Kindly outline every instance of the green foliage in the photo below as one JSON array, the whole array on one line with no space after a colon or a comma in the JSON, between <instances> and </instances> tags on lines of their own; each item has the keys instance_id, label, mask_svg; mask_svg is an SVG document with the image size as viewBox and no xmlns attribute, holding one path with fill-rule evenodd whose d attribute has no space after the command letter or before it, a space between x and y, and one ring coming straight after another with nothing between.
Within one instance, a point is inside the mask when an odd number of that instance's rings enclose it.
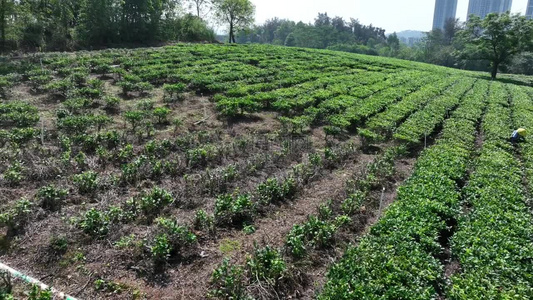
<instances>
[{"instance_id":1,"label":"green foliage","mask_svg":"<svg viewBox=\"0 0 533 300\"><path fill-rule=\"evenodd\" d=\"M82 194L91 194L95 192L97 190L99 181L98 179L98 175L96 172L92 171L87 171L80 174L74 175L73 178L73 182L77 185L79 193Z\"/></svg>"},{"instance_id":2,"label":"green foliage","mask_svg":"<svg viewBox=\"0 0 533 300\"><path fill-rule=\"evenodd\" d=\"M143 119L145 117L145 113L141 111L129 111L124 113L124 117L127 122L130 123L131 127L132 127L132 131L135 131L137 127Z\"/></svg>"},{"instance_id":3,"label":"green foliage","mask_svg":"<svg viewBox=\"0 0 533 300\"><path fill-rule=\"evenodd\" d=\"M57 188L53 185L49 185L39 189L36 195L37 198L40 202L40 206L48 210L55 211L61 209L64 200L68 194L68 190Z\"/></svg>"},{"instance_id":4,"label":"green foliage","mask_svg":"<svg viewBox=\"0 0 533 300\"><path fill-rule=\"evenodd\" d=\"M68 247L69 243L68 239L64 236L54 236L50 239L49 246L51 250L52 250L54 254L58 255L62 255L67 252Z\"/></svg>"},{"instance_id":5,"label":"green foliage","mask_svg":"<svg viewBox=\"0 0 533 300\"><path fill-rule=\"evenodd\" d=\"M109 293L114 294L121 294L126 288L126 286L122 284L102 279L98 279L94 281L94 286L97 291Z\"/></svg>"},{"instance_id":6,"label":"green foliage","mask_svg":"<svg viewBox=\"0 0 533 300\"><path fill-rule=\"evenodd\" d=\"M173 220L164 218L160 218L156 221L160 232L154 239L150 248L151 255L156 267L169 261L170 258L174 257L178 257L182 254L181 251L195 243L198 238L187 227L178 224L176 220Z\"/></svg>"},{"instance_id":7,"label":"green foliage","mask_svg":"<svg viewBox=\"0 0 533 300\"><path fill-rule=\"evenodd\" d=\"M211 288L208 296L220 299L228 299L243 300L248 299L245 286L244 271L242 267L230 264L229 259L225 258L219 267L214 270L211 279Z\"/></svg>"},{"instance_id":8,"label":"green foliage","mask_svg":"<svg viewBox=\"0 0 533 300\"><path fill-rule=\"evenodd\" d=\"M164 84L163 89L167 95L165 99L166 102L173 102L179 100L181 100L183 97L182 93L186 90L186 85L182 83L179 83L175 84Z\"/></svg>"},{"instance_id":9,"label":"green foliage","mask_svg":"<svg viewBox=\"0 0 533 300\"><path fill-rule=\"evenodd\" d=\"M272 203L274 204L285 201L290 200L295 196L297 188L296 182L294 178L288 178L281 182L274 178L268 178L265 182L258 185L257 189L258 201L265 205Z\"/></svg>"},{"instance_id":10,"label":"green foliage","mask_svg":"<svg viewBox=\"0 0 533 300\"><path fill-rule=\"evenodd\" d=\"M24 170L21 162L17 161L13 161L12 163L6 170L3 174L4 180L6 180L12 186L20 184L23 179L24 179L23 170Z\"/></svg>"},{"instance_id":11,"label":"green foliage","mask_svg":"<svg viewBox=\"0 0 533 300\"><path fill-rule=\"evenodd\" d=\"M214 13L216 17L220 20L225 23L229 23L228 25L230 29L229 34L229 43L235 43L235 32L244 29L253 23L254 19L255 7L251 1L247 0L217 0L213 2Z\"/></svg>"},{"instance_id":12,"label":"green foliage","mask_svg":"<svg viewBox=\"0 0 533 300\"><path fill-rule=\"evenodd\" d=\"M37 108L33 106L23 102L17 101L13 101L8 103L0 103L0 125L4 125L22 127L27 127L31 126L35 124L40 120Z\"/></svg>"},{"instance_id":13,"label":"green foliage","mask_svg":"<svg viewBox=\"0 0 533 300\"><path fill-rule=\"evenodd\" d=\"M152 189L149 193L142 195L138 201L139 208L145 216L149 217L153 217L158 214L160 210L164 208L164 207L173 203L174 199L170 193L163 189L157 187Z\"/></svg>"},{"instance_id":14,"label":"green foliage","mask_svg":"<svg viewBox=\"0 0 533 300\"><path fill-rule=\"evenodd\" d=\"M194 227L195 229L200 230L210 230L213 228L214 222L213 217L208 215L205 211L200 209L195 212Z\"/></svg>"},{"instance_id":15,"label":"green foliage","mask_svg":"<svg viewBox=\"0 0 533 300\"><path fill-rule=\"evenodd\" d=\"M517 54L530 50L533 46L533 42L531 38L533 34L533 21L527 19L523 16L513 15L509 12L500 15L492 13L482 19L478 16L474 16L467 21L465 30L461 31L459 35L463 41L465 46L461 53L466 57L476 59L484 59L490 61L491 65L491 78L496 78L500 66L508 62Z\"/></svg>"},{"instance_id":16,"label":"green foliage","mask_svg":"<svg viewBox=\"0 0 533 300\"><path fill-rule=\"evenodd\" d=\"M105 109L109 111L118 111L120 104L120 99L116 97L112 96L105 96L104 99L105 105Z\"/></svg>"},{"instance_id":17,"label":"green foliage","mask_svg":"<svg viewBox=\"0 0 533 300\"><path fill-rule=\"evenodd\" d=\"M322 220L315 216L309 216L306 222L301 225L294 225L286 239L286 245L292 255L296 258L302 258L307 252L309 248L327 248L332 246L334 241L334 235L339 228L350 222L350 218L346 216L340 216L333 220ZM324 212L320 216L325 217ZM332 215L328 211L327 215Z\"/></svg>"},{"instance_id":18,"label":"green foliage","mask_svg":"<svg viewBox=\"0 0 533 300\"><path fill-rule=\"evenodd\" d=\"M164 124L168 122L167 119L168 116L171 112L171 110L167 108L163 107L158 107L153 110L152 113L157 119L157 123L160 124Z\"/></svg>"},{"instance_id":19,"label":"green foliage","mask_svg":"<svg viewBox=\"0 0 533 300\"><path fill-rule=\"evenodd\" d=\"M32 204L29 200L22 198L16 202L15 206L7 211L0 214L0 226L7 228L7 236L13 236L17 234L22 230L26 223L32 210Z\"/></svg>"},{"instance_id":20,"label":"green foliage","mask_svg":"<svg viewBox=\"0 0 533 300\"><path fill-rule=\"evenodd\" d=\"M86 233L94 237L101 237L106 235L109 231L110 222L106 214L93 208L86 212L82 219L78 223L79 227Z\"/></svg>"},{"instance_id":21,"label":"green foliage","mask_svg":"<svg viewBox=\"0 0 533 300\"><path fill-rule=\"evenodd\" d=\"M417 161L414 172L408 181L399 189L397 199L388 209L386 214L371 229L370 233L362 239L357 247L349 247L342 260L335 264L328 273L328 281L318 299L347 299L371 297L375 295L389 295L393 298L412 299L425 299L437 297L437 289L443 288L444 280L443 267L440 259L443 253L443 248L438 239L449 231L447 224L452 224L459 213L461 194L456 184L465 178L475 142L476 124L483 110L480 99L485 99L488 85L483 83L480 89L474 89L474 94L467 96L451 118L445 122L441 137L435 145L425 150ZM497 119L487 120L486 124L500 128L502 123ZM502 133L507 137L508 130L501 129ZM494 87L490 91L498 94L498 89ZM499 97L489 97L490 102ZM346 210L353 210L350 204ZM502 112L497 115L510 115ZM470 111L475 112L470 118ZM459 121L461 126L456 126Z\"/></svg>"},{"instance_id":22,"label":"green foliage","mask_svg":"<svg viewBox=\"0 0 533 300\"><path fill-rule=\"evenodd\" d=\"M243 232L248 235L255 233L256 229L253 225L245 225L243 228Z\"/></svg>"},{"instance_id":23,"label":"green foliage","mask_svg":"<svg viewBox=\"0 0 533 300\"><path fill-rule=\"evenodd\" d=\"M255 250L252 256L247 258L246 265L249 270L251 278L266 282L272 286L275 286L284 276L287 271L287 264L283 259L279 251L268 246Z\"/></svg>"},{"instance_id":24,"label":"green foliage","mask_svg":"<svg viewBox=\"0 0 533 300\"><path fill-rule=\"evenodd\" d=\"M214 217L217 224L223 225L232 224L236 225L240 225L244 222L251 219L253 214L254 209L254 205L251 200L251 196L246 194L238 195L234 196L226 194L227 195L221 195L216 199L215 204L215 208Z\"/></svg>"},{"instance_id":25,"label":"green foliage","mask_svg":"<svg viewBox=\"0 0 533 300\"><path fill-rule=\"evenodd\" d=\"M51 300L53 299L53 295L51 289L47 290L41 290L37 285L33 285L31 290L28 296L28 300Z\"/></svg>"}]
</instances>

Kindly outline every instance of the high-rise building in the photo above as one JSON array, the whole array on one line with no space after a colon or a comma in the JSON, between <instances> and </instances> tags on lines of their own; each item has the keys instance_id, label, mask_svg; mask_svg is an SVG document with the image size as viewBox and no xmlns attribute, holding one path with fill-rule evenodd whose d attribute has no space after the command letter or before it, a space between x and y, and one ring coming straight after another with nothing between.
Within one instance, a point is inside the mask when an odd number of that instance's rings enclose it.
<instances>
[{"instance_id":1,"label":"high-rise building","mask_svg":"<svg viewBox=\"0 0 533 300\"><path fill-rule=\"evenodd\" d=\"M479 16L483 18L490 13L503 13L511 10L512 0L470 0L468 10L468 16L475 15Z\"/></svg>"},{"instance_id":2,"label":"high-rise building","mask_svg":"<svg viewBox=\"0 0 533 300\"><path fill-rule=\"evenodd\" d=\"M529 0L528 3L528 4L526 12L526 17L530 19L533 19L533 0Z\"/></svg>"},{"instance_id":3,"label":"high-rise building","mask_svg":"<svg viewBox=\"0 0 533 300\"><path fill-rule=\"evenodd\" d=\"M436 0L434 15L433 24L433 30L438 29L444 29L446 22L450 19L455 19L456 15L457 7L457 0Z\"/></svg>"}]
</instances>

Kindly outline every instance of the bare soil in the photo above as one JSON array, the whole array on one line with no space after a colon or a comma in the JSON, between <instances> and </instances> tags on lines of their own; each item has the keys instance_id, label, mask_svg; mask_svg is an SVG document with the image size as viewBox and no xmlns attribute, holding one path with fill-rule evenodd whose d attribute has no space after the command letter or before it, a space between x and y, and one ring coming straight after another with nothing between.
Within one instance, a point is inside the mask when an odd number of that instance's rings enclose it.
<instances>
[{"instance_id":1,"label":"bare soil","mask_svg":"<svg viewBox=\"0 0 533 300\"><path fill-rule=\"evenodd\" d=\"M352 176L361 172L377 155L360 152L352 159L332 170L326 169L315 177L292 201L271 207L254 221L255 232L248 235L241 230L220 228L214 235L198 232L199 244L186 252L179 261L172 262L164 271L147 274L147 266L135 261L135 254L115 246L121 238L132 235L138 240L153 238L153 224L142 220L113 227L109 234L101 239L89 238L75 224L77 219L91 207L102 208L120 204L155 185L176 192L184 183L182 178L165 178L159 181L144 180L135 185L112 186L91 196L78 194L69 177L82 171L74 167L65 174L56 174L59 168L57 161L43 159L29 148L27 154L31 163L32 179L16 187L0 186L0 209L7 210L21 197L32 199L39 188L51 183L69 189L69 196L61 210L52 213L38 207L27 222L22 233L13 238L0 241L0 258L2 262L80 299L205 299L212 271L227 257L234 262L242 263L255 247L265 245L282 248L287 234L294 225L304 222L310 214L316 214L318 205L330 200L339 202L343 200L346 181ZM172 124L158 128L153 139L158 140L202 132L219 132L218 144L232 143L237 137L270 135L279 131L281 126L272 112L258 113L231 123L217 117L215 106L208 97L188 95L185 100L168 106L173 110L169 119L180 118L184 125L176 132ZM296 263L302 279L292 298L310 299L323 284L328 267L342 256L348 242L354 243L380 218L375 205L369 205L362 214L361 227L357 231L344 232L337 245L329 251L312 253L310 261ZM12 99L25 99L39 109L45 134L45 147L55 152L58 147L55 110L61 107L61 101L44 95L33 94L28 86L20 85L14 89ZM271 164L250 178L239 179L229 185L229 189L251 190L266 178L284 176L294 165L306 159L306 153L302 150L301 154L279 164ZM206 194L190 199L178 199L184 203L193 201L194 205L175 205L162 210L161 215L176 218L181 224L191 224L198 207L212 213L215 198ZM403 159L396 163L397 176L387 182L382 205L383 212L395 200L397 186L406 179L412 170L414 159ZM162 89L156 89L146 97L133 96L121 101L120 110L113 116L114 124L109 128L124 131L127 126L121 112L134 109L142 99L152 98L158 106L164 106ZM310 137L313 149L322 149L327 146L324 131L319 126L303 133ZM120 172L120 166L114 165L99 166L95 157L89 156L89 163L97 168L104 182ZM212 167L219 167L244 161L254 153L244 153L226 157ZM118 291L96 289L94 281L101 278L121 287ZM51 240L64 237L69 243L64 252L51 247ZM105 84L106 94L120 96L120 90L108 79ZM377 191L371 195L373 203L379 203L382 191ZM205 172L206 168L191 170L191 176ZM99 103L94 111L104 114L103 104ZM134 144L136 154L142 150L143 144ZM269 151L280 150L280 145L274 144ZM358 141L353 135L343 142Z\"/></svg>"}]
</instances>

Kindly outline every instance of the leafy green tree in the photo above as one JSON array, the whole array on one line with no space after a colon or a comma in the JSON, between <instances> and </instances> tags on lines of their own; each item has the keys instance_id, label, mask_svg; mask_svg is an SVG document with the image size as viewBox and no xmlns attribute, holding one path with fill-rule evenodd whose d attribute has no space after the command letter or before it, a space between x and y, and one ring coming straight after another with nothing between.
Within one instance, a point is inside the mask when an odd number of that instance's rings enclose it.
<instances>
[{"instance_id":1,"label":"leafy green tree","mask_svg":"<svg viewBox=\"0 0 533 300\"><path fill-rule=\"evenodd\" d=\"M116 23L112 22L116 13L114 10L117 4L114 0L82 0L81 5L80 21L77 30L80 38L82 42L91 45L95 44L100 45L113 41L115 39L116 29Z\"/></svg>"},{"instance_id":2,"label":"leafy green tree","mask_svg":"<svg viewBox=\"0 0 533 300\"><path fill-rule=\"evenodd\" d=\"M516 55L533 48L533 21L529 20L522 16L505 13L500 15L496 14L488 14L484 20L474 15L469 19L464 30L458 33L465 46L460 52L463 58L478 60L478 59L490 61L491 70L491 77L495 80L500 66L509 62Z\"/></svg>"},{"instance_id":3,"label":"leafy green tree","mask_svg":"<svg viewBox=\"0 0 533 300\"><path fill-rule=\"evenodd\" d=\"M255 7L250 0L213 0L213 4L214 10L215 15L219 21L223 23L228 24L229 28L229 43L235 43L235 33L236 31L244 29L249 26L254 22Z\"/></svg>"},{"instance_id":4,"label":"leafy green tree","mask_svg":"<svg viewBox=\"0 0 533 300\"><path fill-rule=\"evenodd\" d=\"M2 52L6 50L6 38L7 34L6 32L8 28L8 17L11 13L13 8L13 4L12 0L0 0L0 51L3 51Z\"/></svg>"},{"instance_id":5,"label":"leafy green tree","mask_svg":"<svg viewBox=\"0 0 533 300\"><path fill-rule=\"evenodd\" d=\"M394 34L389 35L387 39L387 43L393 52L397 52L400 48L400 42L398 37L396 33L392 33Z\"/></svg>"}]
</instances>

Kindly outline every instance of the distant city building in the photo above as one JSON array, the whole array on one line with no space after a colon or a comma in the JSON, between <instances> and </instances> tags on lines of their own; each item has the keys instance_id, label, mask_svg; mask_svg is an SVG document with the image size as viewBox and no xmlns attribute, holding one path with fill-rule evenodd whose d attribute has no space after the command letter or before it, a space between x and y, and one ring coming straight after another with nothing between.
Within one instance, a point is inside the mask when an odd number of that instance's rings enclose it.
<instances>
[{"instance_id":1,"label":"distant city building","mask_svg":"<svg viewBox=\"0 0 533 300\"><path fill-rule=\"evenodd\" d=\"M400 42L410 47L412 47L421 42L422 39L417 37L399 37Z\"/></svg>"},{"instance_id":2,"label":"distant city building","mask_svg":"<svg viewBox=\"0 0 533 300\"><path fill-rule=\"evenodd\" d=\"M526 14L526 17L530 19L533 19L533 0L529 0L528 3Z\"/></svg>"},{"instance_id":3,"label":"distant city building","mask_svg":"<svg viewBox=\"0 0 533 300\"><path fill-rule=\"evenodd\" d=\"M449 19L455 19L456 15L457 7L457 0L436 0L434 15L433 24L433 30L438 29L443 30L446 23Z\"/></svg>"},{"instance_id":4,"label":"distant city building","mask_svg":"<svg viewBox=\"0 0 533 300\"><path fill-rule=\"evenodd\" d=\"M493 13L503 13L511 10L512 0L470 0L468 10L468 17L473 14L478 16L484 19L488 14Z\"/></svg>"}]
</instances>

